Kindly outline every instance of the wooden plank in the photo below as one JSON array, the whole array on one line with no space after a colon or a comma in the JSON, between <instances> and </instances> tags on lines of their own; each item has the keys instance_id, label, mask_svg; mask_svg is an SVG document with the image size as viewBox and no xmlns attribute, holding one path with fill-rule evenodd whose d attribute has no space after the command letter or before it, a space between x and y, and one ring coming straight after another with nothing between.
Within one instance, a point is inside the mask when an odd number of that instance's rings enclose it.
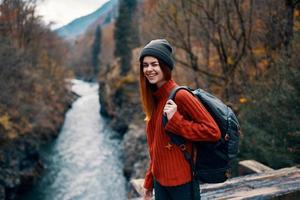
<instances>
[{"instance_id":1,"label":"wooden plank","mask_svg":"<svg viewBox=\"0 0 300 200\"><path fill-rule=\"evenodd\" d=\"M243 176L230 179L223 183L215 184L204 184L200 186L201 192L202 200L221 200L232 199L236 200L243 199L291 199L300 200L300 169L296 167L292 167L290 168L286 168L260 173ZM131 182L133 186L141 196L143 193L143 179L138 179L136 180L132 180Z\"/></svg>"},{"instance_id":2,"label":"wooden plank","mask_svg":"<svg viewBox=\"0 0 300 200\"><path fill-rule=\"evenodd\" d=\"M240 176L250 174L257 173L261 173L271 171L273 171L273 169L265 165L254 160L244 160L239 162L239 174Z\"/></svg>"}]
</instances>

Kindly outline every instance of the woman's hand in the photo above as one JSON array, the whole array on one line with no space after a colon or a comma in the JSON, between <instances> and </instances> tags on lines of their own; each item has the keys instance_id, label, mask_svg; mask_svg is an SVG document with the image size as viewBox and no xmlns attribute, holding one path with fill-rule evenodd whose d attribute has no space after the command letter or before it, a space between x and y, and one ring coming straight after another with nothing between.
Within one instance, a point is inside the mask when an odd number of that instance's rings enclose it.
<instances>
[{"instance_id":1,"label":"woman's hand","mask_svg":"<svg viewBox=\"0 0 300 200\"><path fill-rule=\"evenodd\" d=\"M153 194L153 189L145 189L144 194L143 200L152 200Z\"/></svg>"},{"instance_id":2,"label":"woman's hand","mask_svg":"<svg viewBox=\"0 0 300 200\"><path fill-rule=\"evenodd\" d=\"M164 114L167 115L168 120L170 120L176 112L177 110L177 106L175 102L174 101L170 99L170 100L167 101L163 111Z\"/></svg>"}]
</instances>

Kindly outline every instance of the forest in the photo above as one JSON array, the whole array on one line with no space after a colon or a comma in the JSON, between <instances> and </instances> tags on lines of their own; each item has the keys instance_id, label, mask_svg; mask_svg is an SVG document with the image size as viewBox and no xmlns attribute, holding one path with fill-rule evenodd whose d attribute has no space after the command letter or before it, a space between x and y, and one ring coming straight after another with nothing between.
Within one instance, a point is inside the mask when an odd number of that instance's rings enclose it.
<instances>
[{"instance_id":1,"label":"forest","mask_svg":"<svg viewBox=\"0 0 300 200\"><path fill-rule=\"evenodd\" d=\"M4 141L32 132L38 132L42 130L51 132L55 130L55 124L60 120L62 111L67 100L67 89L60 86L65 84L65 78L72 76L72 71L63 66L63 56L66 52L66 46L62 40L57 36L42 22L40 17L36 16L34 1L14 1L6 0L1 3L0 12L0 38L1 42L0 49L1 80L0 116L1 144Z\"/></svg>"},{"instance_id":2,"label":"forest","mask_svg":"<svg viewBox=\"0 0 300 200\"><path fill-rule=\"evenodd\" d=\"M33 181L41 168L37 149L39 145L47 143L57 136L59 130L64 120L64 114L71 102L71 96L68 88L63 86L68 84L67 79L73 77L73 72L69 68L65 67L62 55L66 54L66 46L65 42L46 26L40 17L35 14L35 1L3 0L0 5L0 113L0 177L1 181L0 194L0 199L3 199L4 187L6 190L6 199L14 199L14 194L18 185Z\"/></svg>"}]
</instances>

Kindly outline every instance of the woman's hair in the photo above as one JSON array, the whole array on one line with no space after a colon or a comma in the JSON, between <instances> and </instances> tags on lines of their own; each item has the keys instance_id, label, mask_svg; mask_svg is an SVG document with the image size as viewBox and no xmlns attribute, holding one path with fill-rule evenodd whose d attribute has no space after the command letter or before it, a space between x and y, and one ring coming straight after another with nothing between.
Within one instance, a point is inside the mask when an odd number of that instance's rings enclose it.
<instances>
[{"instance_id":1,"label":"woman's hair","mask_svg":"<svg viewBox=\"0 0 300 200\"><path fill-rule=\"evenodd\" d=\"M140 87L141 99L144 111L146 115L145 121L149 121L151 119L153 111L155 108L155 103L154 98L152 94L155 90L156 88L157 90L156 85L150 84L146 77L144 76L143 67L143 58L140 63ZM171 71L169 67L161 60L157 58L156 57L157 61L158 59L159 65L163 73L164 79L168 81L169 80L171 79Z\"/></svg>"}]
</instances>

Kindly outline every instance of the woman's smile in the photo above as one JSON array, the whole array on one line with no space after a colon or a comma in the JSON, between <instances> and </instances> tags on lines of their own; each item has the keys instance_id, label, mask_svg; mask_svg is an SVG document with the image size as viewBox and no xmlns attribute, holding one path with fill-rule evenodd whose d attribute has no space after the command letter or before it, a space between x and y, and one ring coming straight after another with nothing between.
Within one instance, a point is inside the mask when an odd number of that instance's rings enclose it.
<instances>
[{"instance_id":1,"label":"woman's smile","mask_svg":"<svg viewBox=\"0 0 300 200\"><path fill-rule=\"evenodd\" d=\"M156 77L157 76L156 72L155 74L148 74L145 76L149 79L152 79Z\"/></svg>"}]
</instances>

